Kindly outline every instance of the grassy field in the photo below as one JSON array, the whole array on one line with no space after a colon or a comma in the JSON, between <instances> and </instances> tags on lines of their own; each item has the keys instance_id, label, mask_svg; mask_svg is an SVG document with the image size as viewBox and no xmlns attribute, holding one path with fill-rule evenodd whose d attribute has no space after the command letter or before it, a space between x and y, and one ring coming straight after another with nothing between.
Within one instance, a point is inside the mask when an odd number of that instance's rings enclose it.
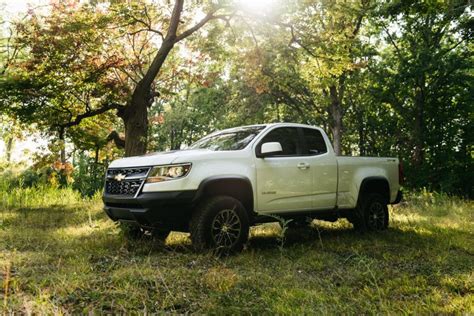
<instances>
[{"instance_id":1,"label":"grassy field","mask_svg":"<svg viewBox=\"0 0 474 316\"><path fill-rule=\"evenodd\" d=\"M474 203L440 195L423 192L409 197L407 202L391 208L391 227L387 232L361 235L354 232L348 222L341 220L333 224L316 221L307 229L289 230L283 239L278 224L269 224L253 228L250 241L243 253L229 258L218 259L208 254L192 253L188 234L172 233L164 245L147 239L132 242L125 240L115 225L103 214L99 197L84 201L74 191L43 188L0 193L0 263L2 282L0 296L3 312L50 313L64 314L93 312L97 313L150 312L235 314L294 314L311 313L326 314L447 313L474 314Z\"/></svg>"}]
</instances>

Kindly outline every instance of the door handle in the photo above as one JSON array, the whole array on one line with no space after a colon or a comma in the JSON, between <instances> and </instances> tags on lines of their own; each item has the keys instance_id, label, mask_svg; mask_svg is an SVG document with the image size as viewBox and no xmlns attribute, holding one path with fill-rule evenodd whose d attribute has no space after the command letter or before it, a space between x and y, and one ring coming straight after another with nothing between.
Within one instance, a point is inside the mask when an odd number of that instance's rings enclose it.
<instances>
[{"instance_id":1,"label":"door handle","mask_svg":"<svg viewBox=\"0 0 474 316\"><path fill-rule=\"evenodd\" d=\"M310 168L308 167L310 167L308 163L301 162L303 163L298 163L297 166L298 168L303 170L308 169Z\"/></svg>"}]
</instances>

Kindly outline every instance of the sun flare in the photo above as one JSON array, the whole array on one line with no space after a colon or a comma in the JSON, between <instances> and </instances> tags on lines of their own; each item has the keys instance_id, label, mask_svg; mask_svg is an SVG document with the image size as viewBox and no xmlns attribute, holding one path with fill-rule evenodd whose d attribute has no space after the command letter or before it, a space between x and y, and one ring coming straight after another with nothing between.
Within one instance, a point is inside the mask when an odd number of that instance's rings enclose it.
<instances>
[{"instance_id":1,"label":"sun flare","mask_svg":"<svg viewBox=\"0 0 474 316\"><path fill-rule=\"evenodd\" d=\"M244 10L253 12L254 13L265 13L275 8L275 7L279 2L279 0L236 0L236 4L241 8Z\"/></svg>"}]
</instances>

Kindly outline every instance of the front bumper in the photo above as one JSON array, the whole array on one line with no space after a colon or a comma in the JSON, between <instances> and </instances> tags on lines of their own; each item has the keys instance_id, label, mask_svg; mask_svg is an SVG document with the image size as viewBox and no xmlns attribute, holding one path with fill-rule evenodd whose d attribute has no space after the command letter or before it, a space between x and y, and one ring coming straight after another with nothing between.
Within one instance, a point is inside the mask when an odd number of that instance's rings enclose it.
<instances>
[{"instance_id":1,"label":"front bumper","mask_svg":"<svg viewBox=\"0 0 474 316\"><path fill-rule=\"evenodd\" d=\"M122 221L135 222L141 226L165 228L186 230L194 205L194 201L197 191L193 190L191 191L153 192L140 193L137 197L116 195L104 194L103 198L104 206L104 210L111 219L115 221Z\"/></svg>"}]
</instances>

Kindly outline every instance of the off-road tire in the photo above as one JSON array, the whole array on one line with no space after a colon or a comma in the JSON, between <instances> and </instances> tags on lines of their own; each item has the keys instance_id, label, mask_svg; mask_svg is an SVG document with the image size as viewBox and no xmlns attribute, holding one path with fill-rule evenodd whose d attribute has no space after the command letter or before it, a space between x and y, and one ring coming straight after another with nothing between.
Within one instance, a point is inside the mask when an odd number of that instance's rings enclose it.
<instances>
[{"instance_id":1,"label":"off-road tire","mask_svg":"<svg viewBox=\"0 0 474 316\"><path fill-rule=\"evenodd\" d=\"M212 250L219 254L229 254L241 251L248 239L249 229L249 221L247 213L241 202L230 196L215 196L204 201L194 210L190 223L190 230L193 247L198 251L207 250Z\"/></svg>"},{"instance_id":2,"label":"off-road tire","mask_svg":"<svg viewBox=\"0 0 474 316\"><path fill-rule=\"evenodd\" d=\"M353 225L355 229L362 232L371 231L380 231L384 230L388 228L389 220L389 215L387 203L381 194L375 193L370 193L361 201L360 205L356 208L354 217L349 218L349 220Z\"/></svg>"}]
</instances>

